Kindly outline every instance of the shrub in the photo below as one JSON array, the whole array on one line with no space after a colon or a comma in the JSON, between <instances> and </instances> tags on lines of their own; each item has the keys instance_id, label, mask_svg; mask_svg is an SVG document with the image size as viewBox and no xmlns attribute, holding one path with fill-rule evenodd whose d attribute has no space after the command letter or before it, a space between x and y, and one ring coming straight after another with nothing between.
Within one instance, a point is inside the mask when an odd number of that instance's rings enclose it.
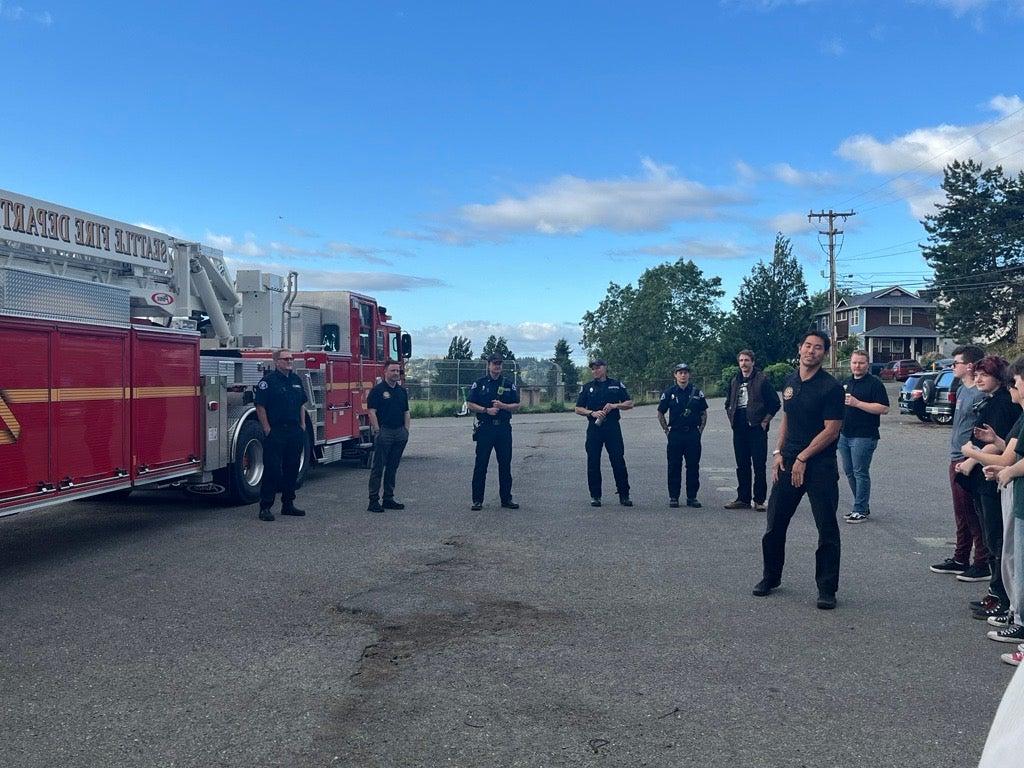
<instances>
[{"instance_id":1,"label":"shrub","mask_svg":"<svg viewBox=\"0 0 1024 768\"><path fill-rule=\"evenodd\" d=\"M782 389L786 378L796 371L792 365L782 362L771 364L763 370L768 378L773 388L777 391Z\"/></svg>"},{"instance_id":2,"label":"shrub","mask_svg":"<svg viewBox=\"0 0 1024 768\"><path fill-rule=\"evenodd\" d=\"M732 378L739 372L739 367L734 365L723 368L719 379L715 384L717 392L723 396L727 396Z\"/></svg>"}]
</instances>

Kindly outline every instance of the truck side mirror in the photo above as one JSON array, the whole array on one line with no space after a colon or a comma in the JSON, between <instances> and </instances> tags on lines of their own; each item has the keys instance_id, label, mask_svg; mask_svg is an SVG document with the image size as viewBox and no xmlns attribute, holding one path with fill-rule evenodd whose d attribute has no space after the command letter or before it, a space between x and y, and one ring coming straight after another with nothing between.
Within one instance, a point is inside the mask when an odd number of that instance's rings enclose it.
<instances>
[{"instance_id":1,"label":"truck side mirror","mask_svg":"<svg viewBox=\"0 0 1024 768\"><path fill-rule=\"evenodd\" d=\"M401 333L401 351L403 359L409 359L412 355L412 340L410 334L406 333Z\"/></svg>"}]
</instances>

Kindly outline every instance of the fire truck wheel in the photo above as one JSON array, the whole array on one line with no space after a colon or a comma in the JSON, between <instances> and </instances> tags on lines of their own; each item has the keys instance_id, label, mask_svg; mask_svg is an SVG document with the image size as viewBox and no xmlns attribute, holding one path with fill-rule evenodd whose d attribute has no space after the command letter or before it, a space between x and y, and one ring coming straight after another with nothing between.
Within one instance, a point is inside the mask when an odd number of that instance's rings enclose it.
<instances>
[{"instance_id":1,"label":"fire truck wheel","mask_svg":"<svg viewBox=\"0 0 1024 768\"><path fill-rule=\"evenodd\" d=\"M229 478L229 493L231 500L241 504L252 504L260 499L260 485L264 469L263 460L262 429L256 419L251 419L240 425L234 459L228 470Z\"/></svg>"},{"instance_id":2,"label":"fire truck wheel","mask_svg":"<svg viewBox=\"0 0 1024 768\"><path fill-rule=\"evenodd\" d=\"M297 476L296 487L299 488L302 486L308 470L312 464L312 444L308 430L306 430L303 451L300 460L300 464Z\"/></svg>"}]
</instances>

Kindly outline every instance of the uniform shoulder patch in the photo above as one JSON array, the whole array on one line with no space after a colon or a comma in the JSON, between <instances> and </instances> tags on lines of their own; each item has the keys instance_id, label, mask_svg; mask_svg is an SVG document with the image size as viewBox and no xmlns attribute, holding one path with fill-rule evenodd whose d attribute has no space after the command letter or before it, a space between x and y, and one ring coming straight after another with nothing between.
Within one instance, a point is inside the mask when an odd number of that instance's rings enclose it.
<instances>
[{"instance_id":1,"label":"uniform shoulder patch","mask_svg":"<svg viewBox=\"0 0 1024 768\"><path fill-rule=\"evenodd\" d=\"M661 395L660 400L664 401L666 399L667 393L663 392Z\"/></svg>"},{"instance_id":2,"label":"uniform shoulder patch","mask_svg":"<svg viewBox=\"0 0 1024 768\"><path fill-rule=\"evenodd\" d=\"M268 386L266 379L262 380L257 384L257 388L261 390L265 390L269 387Z\"/></svg>"},{"instance_id":3,"label":"uniform shoulder patch","mask_svg":"<svg viewBox=\"0 0 1024 768\"><path fill-rule=\"evenodd\" d=\"M705 396L702 390L697 390L694 395L695 397L700 399L704 399Z\"/></svg>"},{"instance_id":4,"label":"uniform shoulder patch","mask_svg":"<svg viewBox=\"0 0 1024 768\"><path fill-rule=\"evenodd\" d=\"M477 388L478 384L478 382L474 382L471 388L473 390L475 390Z\"/></svg>"}]
</instances>

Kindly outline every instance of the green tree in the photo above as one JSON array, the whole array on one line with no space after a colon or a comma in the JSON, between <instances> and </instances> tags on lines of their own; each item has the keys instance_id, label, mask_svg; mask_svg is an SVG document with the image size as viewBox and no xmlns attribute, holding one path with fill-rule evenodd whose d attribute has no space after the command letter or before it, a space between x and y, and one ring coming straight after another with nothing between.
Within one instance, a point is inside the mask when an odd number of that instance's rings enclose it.
<instances>
[{"instance_id":1,"label":"green tree","mask_svg":"<svg viewBox=\"0 0 1024 768\"><path fill-rule=\"evenodd\" d=\"M473 357L471 346L471 340L465 337L459 335L452 338L448 351L444 359L451 360L471 360Z\"/></svg>"},{"instance_id":2,"label":"green tree","mask_svg":"<svg viewBox=\"0 0 1024 768\"><path fill-rule=\"evenodd\" d=\"M923 247L923 256L935 272L930 293L942 308L938 318L939 329L945 334L963 341L983 339L989 342L1016 342L1016 316L1024 299L1024 172L1014 177L1004 175L1001 167L986 169L973 160L953 162L945 168L942 186L946 200L936 205L936 213L927 215L922 223L928 235L928 244Z\"/></svg>"},{"instance_id":3,"label":"green tree","mask_svg":"<svg viewBox=\"0 0 1024 768\"><path fill-rule=\"evenodd\" d=\"M769 262L759 261L742 283L733 303L735 318L734 343L753 349L762 368L774 362L791 360L795 356L800 336L812 323L812 310L802 267L793 255L791 241L779 232L775 240L773 255Z\"/></svg>"},{"instance_id":4,"label":"green tree","mask_svg":"<svg viewBox=\"0 0 1024 768\"><path fill-rule=\"evenodd\" d=\"M549 371L548 384L553 389L558 383L559 373L566 393L575 393L579 383L577 366L571 360L569 343L562 337L556 343L553 357L551 361L553 365Z\"/></svg>"},{"instance_id":5,"label":"green tree","mask_svg":"<svg viewBox=\"0 0 1024 768\"><path fill-rule=\"evenodd\" d=\"M493 354L498 354L502 356L503 360L515 360L515 356L508 347L506 338L502 336L498 337L491 335L486 341L482 350L480 358L485 360Z\"/></svg>"},{"instance_id":6,"label":"green tree","mask_svg":"<svg viewBox=\"0 0 1024 768\"><path fill-rule=\"evenodd\" d=\"M462 396L461 388L466 386L480 375L479 367L465 362L473 359L470 339L460 336L455 336L451 340L447 354L436 366L437 371L435 397L444 400L460 400Z\"/></svg>"},{"instance_id":7,"label":"green tree","mask_svg":"<svg viewBox=\"0 0 1024 768\"><path fill-rule=\"evenodd\" d=\"M658 386L670 380L672 367L681 360L694 361L714 342L722 314L716 303L724 296L719 277L706 277L692 261L681 259L673 263L665 263L645 270L635 286L610 283L605 297L593 311L588 311L582 318L583 345L590 355L607 358L614 374L635 385Z\"/></svg>"}]
</instances>

